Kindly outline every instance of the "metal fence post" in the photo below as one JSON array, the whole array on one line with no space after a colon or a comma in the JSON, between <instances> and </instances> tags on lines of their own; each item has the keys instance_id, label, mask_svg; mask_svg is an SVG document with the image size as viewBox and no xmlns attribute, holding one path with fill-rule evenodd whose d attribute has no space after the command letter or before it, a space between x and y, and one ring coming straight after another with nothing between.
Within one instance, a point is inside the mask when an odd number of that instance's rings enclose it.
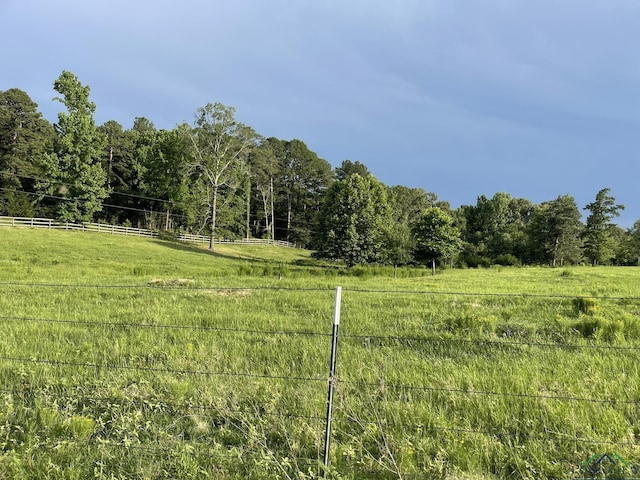
<instances>
[{"instance_id":1,"label":"metal fence post","mask_svg":"<svg viewBox=\"0 0 640 480\"><path fill-rule=\"evenodd\" d=\"M330 462L330 446L332 419L332 411L334 391L336 376L336 360L338 337L338 331L340 319L341 299L342 287L338 286L336 289L335 300L334 319L332 333L332 342L330 364L330 369L328 391L324 451L324 475L326 476Z\"/></svg>"}]
</instances>

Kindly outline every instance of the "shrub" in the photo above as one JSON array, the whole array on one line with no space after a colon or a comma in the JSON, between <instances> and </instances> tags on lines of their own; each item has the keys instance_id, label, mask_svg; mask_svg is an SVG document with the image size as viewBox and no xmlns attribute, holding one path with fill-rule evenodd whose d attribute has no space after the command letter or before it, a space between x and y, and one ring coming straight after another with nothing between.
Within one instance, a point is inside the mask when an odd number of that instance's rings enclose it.
<instances>
[{"instance_id":1,"label":"shrub","mask_svg":"<svg viewBox=\"0 0 640 480\"><path fill-rule=\"evenodd\" d=\"M477 315L471 312L466 312L461 315L454 318L449 322L449 328L455 332L463 332L475 334L491 334L496 332L497 318L491 315L487 316L483 316Z\"/></svg>"},{"instance_id":2,"label":"shrub","mask_svg":"<svg viewBox=\"0 0 640 480\"><path fill-rule=\"evenodd\" d=\"M583 314L592 316L596 313L599 307L596 299L592 298L582 297L576 297L572 302L576 314Z\"/></svg>"},{"instance_id":3,"label":"shrub","mask_svg":"<svg viewBox=\"0 0 640 480\"><path fill-rule=\"evenodd\" d=\"M518 258L511 254L504 254L497 256L495 260L495 264L501 265L504 266L520 266L520 261Z\"/></svg>"},{"instance_id":4,"label":"shrub","mask_svg":"<svg viewBox=\"0 0 640 480\"><path fill-rule=\"evenodd\" d=\"M620 340L624 339L624 322L619 320L613 320L601 317L584 317L574 324L574 328L581 333L584 337L591 338L600 339L611 342L616 340Z\"/></svg>"},{"instance_id":5,"label":"shrub","mask_svg":"<svg viewBox=\"0 0 640 480\"><path fill-rule=\"evenodd\" d=\"M356 266L347 270L348 273L352 276L358 277L361 278L368 278L371 276L371 272L369 268L365 266Z\"/></svg>"},{"instance_id":6,"label":"shrub","mask_svg":"<svg viewBox=\"0 0 640 480\"><path fill-rule=\"evenodd\" d=\"M157 275L159 272L158 268L156 268L149 266L140 265L138 266L134 266L132 270L132 274L135 276L140 276Z\"/></svg>"},{"instance_id":7,"label":"shrub","mask_svg":"<svg viewBox=\"0 0 640 480\"><path fill-rule=\"evenodd\" d=\"M472 255L465 257L463 260L469 268L476 268L480 267L485 268L489 268L491 265L491 259L487 257L476 255Z\"/></svg>"},{"instance_id":8,"label":"shrub","mask_svg":"<svg viewBox=\"0 0 640 480\"><path fill-rule=\"evenodd\" d=\"M247 263L242 263L238 268L238 275L241 276L248 276L252 275L253 271L253 269L251 265Z\"/></svg>"}]
</instances>

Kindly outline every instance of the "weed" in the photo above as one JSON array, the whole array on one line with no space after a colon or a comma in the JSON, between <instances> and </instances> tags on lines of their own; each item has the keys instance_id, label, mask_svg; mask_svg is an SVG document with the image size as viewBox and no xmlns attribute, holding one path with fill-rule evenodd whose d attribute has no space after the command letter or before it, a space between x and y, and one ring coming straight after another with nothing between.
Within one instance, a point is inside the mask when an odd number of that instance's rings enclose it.
<instances>
[{"instance_id":1,"label":"weed","mask_svg":"<svg viewBox=\"0 0 640 480\"><path fill-rule=\"evenodd\" d=\"M573 299L572 303L576 314L581 314L593 316L599 309L598 301L595 298L579 297L574 299Z\"/></svg>"}]
</instances>

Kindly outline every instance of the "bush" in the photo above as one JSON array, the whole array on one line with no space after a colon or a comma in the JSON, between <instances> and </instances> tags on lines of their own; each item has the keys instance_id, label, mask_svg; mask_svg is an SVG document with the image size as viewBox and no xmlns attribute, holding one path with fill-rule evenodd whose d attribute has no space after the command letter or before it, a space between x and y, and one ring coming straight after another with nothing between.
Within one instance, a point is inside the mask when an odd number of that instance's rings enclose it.
<instances>
[{"instance_id":1,"label":"bush","mask_svg":"<svg viewBox=\"0 0 640 480\"><path fill-rule=\"evenodd\" d=\"M596 313L599 307L596 299L592 298L582 297L576 297L572 302L576 314L583 314L587 315L592 316Z\"/></svg>"},{"instance_id":2,"label":"bush","mask_svg":"<svg viewBox=\"0 0 640 480\"><path fill-rule=\"evenodd\" d=\"M159 273L159 269L154 267L148 266L138 265L140 266L134 266L132 270L132 274L135 276L139 276L158 275Z\"/></svg>"},{"instance_id":3,"label":"bush","mask_svg":"<svg viewBox=\"0 0 640 480\"><path fill-rule=\"evenodd\" d=\"M520 266L521 264L520 260L518 258L511 254L504 254L497 256L494 263L503 266Z\"/></svg>"},{"instance_id":4,"label":"bush","mask_svg":"<svg viewBox=\"0 0 640 480\"><path fill-rule=\"evenodd\" d=\"M463 261L468 267L472 268L476 268L480 267L485 268L489 268L491 265L491 259L487 257L476 255L471 255L466 257L465 257Z\"/></svg>"},{"instance_id":5,"label":"bush","mask_svg":"<svg viewBox=\"0 0 640 480\"><path fill-rule=\"evenodd\" d=\"M357 266L351 268L347 270L350 275L361 278L367 278L371 277L371 273L372 273L369 267L363 266Z\"/></svg>"},{"instance_id":6,"label":"bush","mask_svg":"<svg viewBox=\"0 0 640 480\"><path fill-rule=\"evenodd\" d=\"M157 234L159 239L169 241L178 241L178 233L173 231L165 230L160 230L156 231Z\"/></svg>"},{"instance_id":7,"label":"bush","mask_svg":"<svg viewBox=\"0 0 640 480\"><path fill-rule=\"evenodd\" d=\"M238 268L238 275L241 276L248 276L252 275L253 271L253 269L251 265L247 263L242 263Z\"/></svg>"},{"instance_id":8,"label":"bush","mask_svg":"<svg viewBox=\"0 0 640 480\"><path fill-rule=\"evenodd\" d=\"M625 325L623 321L617 320L613 320L601 317L585 317L574 324L574 328L587 338L591 338L600 339L611 342L617 340L624 340L624 329Z\"/></svg>"},{"instance_id":9,"label":"bush","mask_svg":"<svg viewBox=\"0 0 640 480\"><path fill-rule=\"evenodd\" d=\"M481 316L471 312L466 312L461 315L454 318L449 321L449 327L453 332L473 334L490 334L495 333L497 324L497 318L491 315L487 316Z\"/></svg>"}]
</instances>

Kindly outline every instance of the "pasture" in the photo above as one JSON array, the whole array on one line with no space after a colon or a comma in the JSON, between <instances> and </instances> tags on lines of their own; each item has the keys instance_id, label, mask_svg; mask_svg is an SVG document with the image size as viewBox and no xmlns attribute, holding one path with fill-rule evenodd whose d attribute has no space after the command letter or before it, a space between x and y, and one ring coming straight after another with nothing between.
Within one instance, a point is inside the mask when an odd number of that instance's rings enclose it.
<instances>
[{"instance_id":1,"label":"pasture","mask_svg":"<svg viewBox=\"0 0 640 480\"><path fill-rule=\"evenodd\" d=\"M392 267L345 268L312 260L306 251L278 247L222 245L213 254L201 248L156 239L120 237L91 233L1 228L0 237L0 479L320 478L441 478L445 479L574 478L581 464L597 453L615 454L631 465L640 463L640 363L640 268L496 268L481 270L445 270L432 278L426 269L400 268L396 279ZM322 467L331 337L336 285L343 287L329 471Z\"/></svg>"}]
</instances>

